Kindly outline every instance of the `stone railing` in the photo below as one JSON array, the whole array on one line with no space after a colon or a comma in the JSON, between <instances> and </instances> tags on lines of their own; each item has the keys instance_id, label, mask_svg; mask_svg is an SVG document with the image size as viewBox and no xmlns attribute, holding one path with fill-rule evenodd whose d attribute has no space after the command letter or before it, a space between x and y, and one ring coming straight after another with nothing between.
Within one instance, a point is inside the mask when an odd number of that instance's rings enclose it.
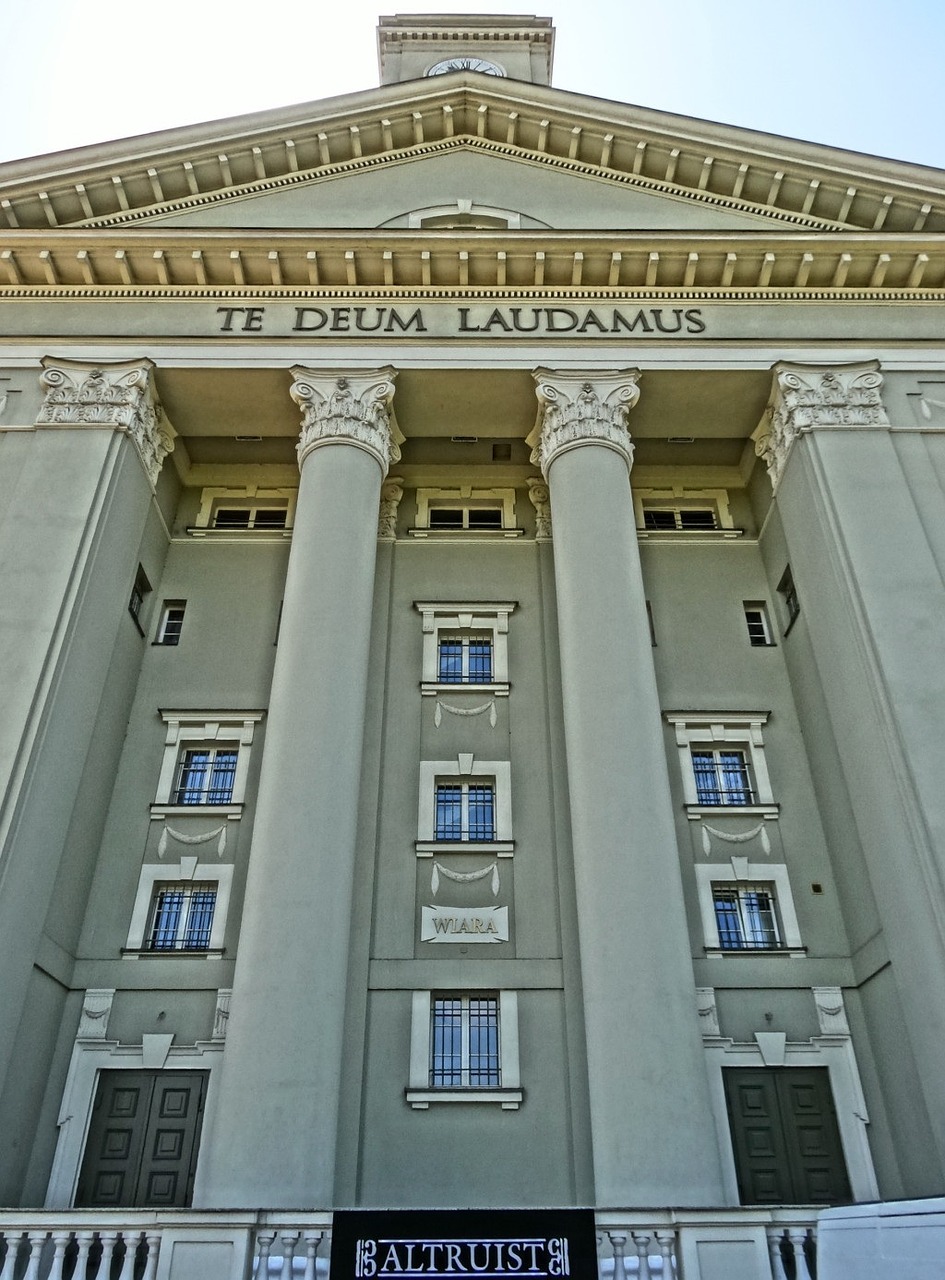
<instances>
[{"instance_id":1,"label":"stone railing","mask_svg":"<svg viewBox=\"0 0 945 1280\"><path fill-rule=\"evenodd\" d=\"M90 1210L86 1211L0 1211L0 1280L207 1280L208 1275L221 1280L326 1280L329 1268L331 1213ZM814 1215L808 1210L746 1208L699 1211L598 1212L597 1217L599 1280L701 1280L703 1274L732 1274L764 1280L816 1280L814 1253Z\"/></svg>"}]
</instances>

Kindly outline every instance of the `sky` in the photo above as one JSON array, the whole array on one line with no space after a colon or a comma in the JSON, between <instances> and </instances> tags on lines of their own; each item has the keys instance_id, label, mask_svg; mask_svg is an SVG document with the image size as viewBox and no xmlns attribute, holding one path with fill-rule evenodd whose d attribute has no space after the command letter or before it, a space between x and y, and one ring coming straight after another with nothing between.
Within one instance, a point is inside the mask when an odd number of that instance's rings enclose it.
<instances>
[{"instance_id":1,"label":"sky","mask_svg":"<svg viewBox=\"0 0 945 1280\"><path fill-rule=\"evenodd\" d=\"M562 89L945 169L945 0L708 0L539 0L538 14L552 17L558 30L553 83ZM403 0L385 6L382 0L174 0L130 6L127 0L0 0L5 38L0 83L0 162L370 88L377 84L375 26L380 13L519 13L531 10L528 0Z\"/></svg>"}]
</instances>

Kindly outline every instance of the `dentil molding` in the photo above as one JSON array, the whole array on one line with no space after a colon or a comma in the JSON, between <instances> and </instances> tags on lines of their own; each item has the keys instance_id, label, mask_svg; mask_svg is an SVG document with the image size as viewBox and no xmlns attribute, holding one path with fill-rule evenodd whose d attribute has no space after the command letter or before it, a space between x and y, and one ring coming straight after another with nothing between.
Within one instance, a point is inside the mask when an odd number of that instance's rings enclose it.
<instances>
[{"instance_id":1,"label":"dentil molding","mask_svg":"<svg viewBox=\"0 0 945 1280\"><path fill-rule=\"evenodd\" d=\"M396 371L390 366L370 370L313 369L297 366L291 369L294 381L289 393L302 410L302 426L297 450L299 467L314 449L329 444L348 444L366 451L376 458L385 477L391 465L400 459L399 445L404 438L396 426L391 409Z\"/></svg>"},{"instance_id":2,"label":"dentil molding","mask_svg":"<svg viewBox=\"0 0 945 1280\"><path fill-rule=\"evenodd\" d=\"M632 465L634 448L627 424L630 411L639 399L639 369L627 369L604 372L559 371L541 368L533 371L540 408L537 425L526 439L532 447L531 461L540 468L546 480L551 462L563 452L580 446L595 444L614 450L623 457L629 470Z\"/></svg>"}]
</instances>

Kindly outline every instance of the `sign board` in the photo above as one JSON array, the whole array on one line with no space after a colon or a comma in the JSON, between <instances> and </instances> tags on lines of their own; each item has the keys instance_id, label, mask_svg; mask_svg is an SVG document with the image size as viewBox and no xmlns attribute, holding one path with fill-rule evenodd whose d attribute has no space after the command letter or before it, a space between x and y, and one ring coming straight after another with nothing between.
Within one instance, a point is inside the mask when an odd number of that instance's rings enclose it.
<instances>
[{"instance_id":1,"label":"sign board","mask_svg":"<svg viewBox=\"0 0 945 1280\"><path fill-rule=\"evenodd\" d=\"M382 1277L396 1277L400 1280L464 1280L477 1276L485 1280L598 1280L594 1213L588 1209L497 1209L493 1210L436 1210L336 1211L333 1217L330 1280L378 1280Z\"/></svg>"}]
</instances>

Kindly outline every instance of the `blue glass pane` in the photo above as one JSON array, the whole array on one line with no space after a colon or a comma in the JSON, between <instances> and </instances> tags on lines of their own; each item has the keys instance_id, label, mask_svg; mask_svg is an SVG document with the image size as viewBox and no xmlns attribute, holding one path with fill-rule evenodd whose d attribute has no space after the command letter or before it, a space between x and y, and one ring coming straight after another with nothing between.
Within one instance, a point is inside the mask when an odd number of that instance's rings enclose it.
<instances>
[{"instance_id":1,"label":"blue glass pane","mask_svg":"<svg viewBox=\"0 0 945 1280\"><path fill-rule=\"evenodd\" d=\"M435 826L435 839L440 840L462 840L462 792L460 786L440 785L436 789Z\"/></svg>"}]
</instances>

